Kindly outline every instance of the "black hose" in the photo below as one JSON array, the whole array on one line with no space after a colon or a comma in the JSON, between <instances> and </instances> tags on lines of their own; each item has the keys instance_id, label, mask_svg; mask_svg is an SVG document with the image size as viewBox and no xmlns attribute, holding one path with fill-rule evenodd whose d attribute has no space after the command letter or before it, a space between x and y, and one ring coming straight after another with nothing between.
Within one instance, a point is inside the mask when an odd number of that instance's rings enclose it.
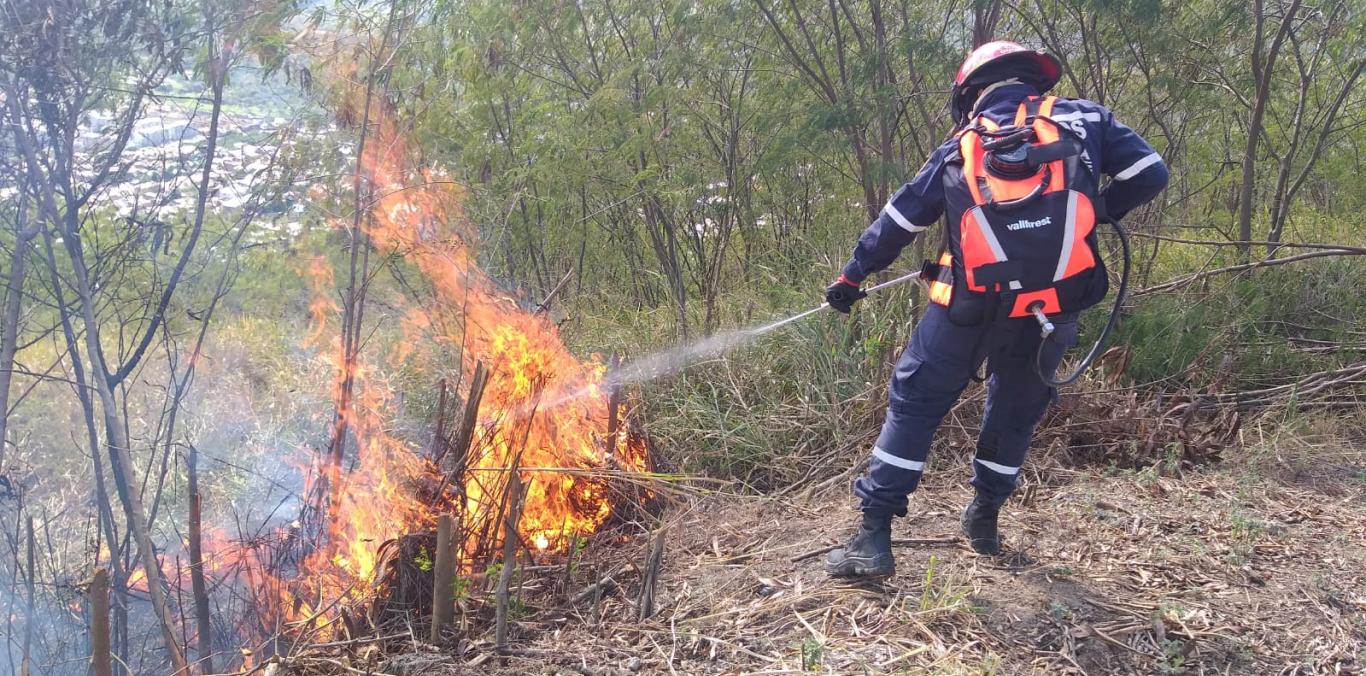
<instances>
[{"instance_id":1,"label":"black hose","mask_svg":"<svg viewBox=\"0 0 1366 676\"><path fill-rule=\"evenodd\" d=\"M1121 277L1115 300L1107 321L1089 352L1073 372L1061 379L1055 379L1043 373L1041 366L1043 357L1043 350L1051 336L1047 337L1040 341L1035 361L1036 371L1043 382L1054 387L1066 386L1076 381L1085 370L1089 368L1102 349L1107 338L1117 323L1121 311L1121 307L1126 297L1130 272L1131 254L1130 245L1127 233L1117 219L1110 222L1120 241L1123 258Z\"/></svg>"}]
</instances>

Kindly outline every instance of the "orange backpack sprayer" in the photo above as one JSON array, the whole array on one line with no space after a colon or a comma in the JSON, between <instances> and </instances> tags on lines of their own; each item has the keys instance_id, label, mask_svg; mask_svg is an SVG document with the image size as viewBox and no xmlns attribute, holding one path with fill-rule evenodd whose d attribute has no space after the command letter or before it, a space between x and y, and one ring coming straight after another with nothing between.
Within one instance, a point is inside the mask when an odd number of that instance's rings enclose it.
<instances>
[{"instance_id":1,"label":"orange backpack sprayer","mask_svg":"<svg viewBox=\"0 0 1366 676\"><path fill-rule=\"evenodd\" d=\"M951 163L944 177L949 235L938 262L926 262L921 277L929 283L931 301L948 307L950 320L963 326L1014 318L1035 317L1046 339L1054 332L1049 316L1078 312L1098 304L1108 292L1108 276L1097 245L1097 215L1106 213L1096 194L1097 180L1080 161L1081 143L1072 129L1049 118L1056 97L1033 97L1020 104L1013 124L1002 126L980 116L958 133L960 162ZM1116 301L1095 344L1075 371L1060 379L1040 372L1039 377L1054 387L1074 382L1097 356L1117 320L1127 287L1131 255L1126 231L1116 222L1110 220L1123 249L1123 267Z\"/></svg>"}]
</instances>

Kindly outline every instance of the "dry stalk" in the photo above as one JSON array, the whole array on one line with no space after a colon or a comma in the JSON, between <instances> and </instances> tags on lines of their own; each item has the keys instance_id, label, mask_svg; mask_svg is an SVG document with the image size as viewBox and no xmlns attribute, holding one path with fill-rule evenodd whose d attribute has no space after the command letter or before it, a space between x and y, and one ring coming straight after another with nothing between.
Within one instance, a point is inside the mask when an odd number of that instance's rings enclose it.
<instances>
[{"instance_id":1,"label":"dry stalk","mask_svg":"<svg viewBox=\"0 0 1366 676\"><path fill-rule=\"evenodd\" d=\"M573 267L570 268L556 285L537 306L536 313L541 314L548 312L552 303L559 294L566 286L569 280L572 278L575 271Z\"/></svg>"},{"instance_id":2,"label":"dry stalk","mask_svg":"<svg viewBox=\"0 0 1366 676\"><path fill-rule=\"evenodd\" d=\"M91 609L91 663L92 671L95 676L112 676L112 660L110 638L109 599L109 576L106 569L98 568L95 572L89 590Z\"/></svg>"},{"instance_id":3,"label":"dry stalk","mask_svg":"<svg viewBox=\"0 0 1366 676\"><path fill-rule=\"evenodd\" d=\"M26 568L25 572L26 588L25 628L23 641L21 675L26 676L30 674L32 663L31 646L32 642L33 628L35 621L35 579L36 575L35 558L35 536L32 516L28 516L26 520L27 543L26 552Z\"/></svg>"},{"instance_id":4,"label":"dry stalk","mask_svg":"<svg viewBox=\"0 0 1366 676\"><path fill-rule=\"evenodd\" d=\"M495 644L500 653L507 649L507 626L508 592L513 570L516 564L517 546L517 529L520 518L522 503L520 474L514 465L509 474L508 487L508 509L503 541L502 564L495 593L496 607L495 636Z\"/></svg>"},{"instance_id":5,"label":"dry stalk","mask_svg":"<svg viewBox=\"0 0 1366 676\"><path fill-rule=\"evenodd\" d=\"M476 365L457 436L453 446L456 454L457 464L463 466L475 433L479 410L488 380L489 370L481 360Z\"/></svg>"},{"instance_id":6,"label":"dry stalk","mask_svg":"<svg viewBox=\"0 0 1366 676\"><path fill-rule=\"evenodd\" d=\"M430 643L437 643L443 631L450 622L453 615L453 588L455 573L453 534L453 520L450 514L441 514L438 520L437 539L434 567L432 621L430 635Z\"/></svg>"},{"instance_id":7,"label":"dry stalk","mask_svg":"<svg viewBox=\"0 0 1366 676\"><path fill-rule=\"evenodd\" d=\"M619 416L620 402L620 387L614 383L610 386L608 394L607 449L607 458L615 458L618 446L618 432L620 424ZM614 354L609 357L608 361L610 369L616 369L620 364L620 357Z\"/></svg>"},{"instance_id":8,"label":"dry stalk","mask_svg":"<svg viewBox=\"0 0 1366 676\"><path fill-rule=\"evenodd\" d=\"M641 621L648 620L655 612L655 590L663 553L667 527L662 525L656 530L642 576L642 585L639 600L639 617Z\"/></svg>"}]
</instances>

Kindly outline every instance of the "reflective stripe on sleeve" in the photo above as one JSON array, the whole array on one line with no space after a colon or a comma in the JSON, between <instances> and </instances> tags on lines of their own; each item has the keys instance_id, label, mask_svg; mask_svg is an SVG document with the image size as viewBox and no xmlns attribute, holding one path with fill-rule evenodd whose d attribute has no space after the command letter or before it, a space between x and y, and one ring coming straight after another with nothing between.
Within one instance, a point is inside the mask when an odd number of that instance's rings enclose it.
<instances>
[{"instance_id":1,"label":"reflective stripe on sleeve","mask_svg":"<svg viewBox=\"0 0 1366 676\"><path fill-rule=\"evenodd\" d=\"M889 201L884 207L883 213L887 215L902 228L911 233L918 233L926 230L926 226L918 226L912 223Z\"/></svg>"},{"instance_id":2,"label":"reflective stripe on sleeve","mask_svg":"<svg viewBox=\"0 0 1366 676\"><path fill-rule=\"evenodd\" d=\"M988 469L999 474L1012 475L1016 475L1019 471L1021 467L1010 467L984 460L975 458L974 460Z\"/></svg>"},{"instance_id":3,"label":"reflective stripe on sleeve","mask_svg":"<svg viewBox=\"0 0 1366 676\"><path fill-rule=\"evenodd\" d=\"M1083 120L1089 122L1101 122L1102 118L1100 113L1096 112L1088 112L1075 111L1071 112L1048 116L1055 122L1067 122L1077 120Z\"/></svg>"},{"instance_id":4,"label":"reflective stripe on sleeve","mask_svg":"<svg viewBox=\"0 0 1366 676\"><path fill-rule=\"evenodd\" d=\"M903 469L911 471L923 471L925 463L922 461L915 461L902 458L893 455L885 451L879 447L874 447L872 454L874 457L887 464Z\"/></svg>"},{"instance_id":5,"label":"reflective stripe on sleeve","mask_svg":"<svg viewBox=\"0 0 1366 676\"><path fill-rule=\"evenodd\" d=\"M1162 161L1161 157L1158 153L1153 152L1138 160L1125 169L1114 176L1114 180L1118 181L1122 181L1130 179L1142 172L1143 170L1152 165Z\"/></svg>"}]
</instances>

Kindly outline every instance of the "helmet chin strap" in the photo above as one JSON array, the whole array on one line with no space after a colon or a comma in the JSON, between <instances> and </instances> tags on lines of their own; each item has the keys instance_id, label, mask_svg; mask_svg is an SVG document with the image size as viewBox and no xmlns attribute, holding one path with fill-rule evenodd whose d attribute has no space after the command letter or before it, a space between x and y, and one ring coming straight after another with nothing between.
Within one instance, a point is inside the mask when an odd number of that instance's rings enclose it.
<instances>
[{"instance_id":1,"label":"helmet chin strap","mask_svg":"<svg viewBox=\"0 0 1366 676\"><path fill-rule=\"evenodd\" d=\"M1010 78L993 83L984 88L978 95L969 119L976 117L979 111L978 107L986 96L995 90L1002 87L1022 83L1019 77Z\"/></svg>"}]
</instances>

